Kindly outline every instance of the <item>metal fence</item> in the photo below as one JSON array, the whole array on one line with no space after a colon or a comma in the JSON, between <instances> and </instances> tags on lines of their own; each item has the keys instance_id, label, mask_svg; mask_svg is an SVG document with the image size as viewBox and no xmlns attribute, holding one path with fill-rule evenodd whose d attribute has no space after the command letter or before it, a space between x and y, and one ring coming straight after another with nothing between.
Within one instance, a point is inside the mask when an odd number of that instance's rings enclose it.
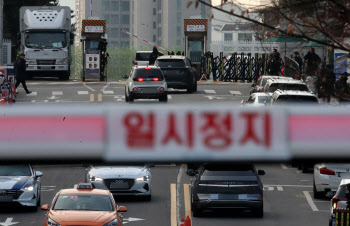
<instances>
[{"instance_id":1,"label":"metal fence","mask_svg":"<svg viewBox=\"0 0 350 226\"><path fill-rule=\"evenodd\" d=\"M257 54L257 53L253 56L249 52L248 54L244 53L235 53L225 58L221 52L219 56L214 57L212 53L207 52L201 56L201 75L205 75L207 79L211 79L215 81L234 82L243 81L252 82L253 80L257 80L259 76L269 73L269 69L270 63L268 54ZM298 64L293 60L291 58L285 57L285 59L281 61L281 66L278 74L282 74L291 77L295 77L298 70ZM282 66L286 65L286 67Z\"/></svg>"}]
</instances>

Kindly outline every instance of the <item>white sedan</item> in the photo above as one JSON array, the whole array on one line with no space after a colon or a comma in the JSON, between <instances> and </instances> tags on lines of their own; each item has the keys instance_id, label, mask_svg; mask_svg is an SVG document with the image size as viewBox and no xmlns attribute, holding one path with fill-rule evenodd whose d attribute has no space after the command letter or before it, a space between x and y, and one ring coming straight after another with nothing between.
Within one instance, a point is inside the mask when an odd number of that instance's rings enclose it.
<instances>
[{"instance_id":1,"label":"white sedan","mask_svg":"<svg viewBox=\"0 0 350 226\"><path fill-rule=\"evenodd\" d=\"M269 103L272 95L272 93L252 93L248 99L247 101L243 100L241 101L241 105L256 106L265 106L266 103Z\"/></svg>"},{"instance_id":2,"label":"white sedan","mask_svg":"<svg viewBox=\"0 0 350 226\"><path fill-rule=\"evenodd\" d=\"M316 164L314 167L314 179L313 188L314 198L320 198L325 197L326 193L329 191L337 191L339 185L342 179L350 179L350 164L342 163L319 163L321 164Z\"/></svg>"}]
</instances>

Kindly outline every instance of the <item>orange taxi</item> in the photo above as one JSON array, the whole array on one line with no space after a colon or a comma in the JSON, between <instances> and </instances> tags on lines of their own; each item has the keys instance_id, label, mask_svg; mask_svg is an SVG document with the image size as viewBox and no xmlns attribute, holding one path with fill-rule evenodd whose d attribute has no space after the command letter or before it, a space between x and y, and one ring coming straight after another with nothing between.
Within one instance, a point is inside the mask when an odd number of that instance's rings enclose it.
<instances>
[{"instance_id":1,"label":"orange taxi","mask_svg":"<svg viewBox=\"0 0 350 226\"><path fill-rule=\"evenodd\" d=\"M121 213L127 211L127 208L123 206L118 207L115 203L113 196L108 190L95 189L91 183L81 183L72 189L64 189L57 193L50 207L47 203L40 208L43 210L47 210L48 212L44 221L44 226L66 226L77 225L82 226L86 225L93 226L121 226L123 223L123 219Z\"/></svg>"}]
</instances>

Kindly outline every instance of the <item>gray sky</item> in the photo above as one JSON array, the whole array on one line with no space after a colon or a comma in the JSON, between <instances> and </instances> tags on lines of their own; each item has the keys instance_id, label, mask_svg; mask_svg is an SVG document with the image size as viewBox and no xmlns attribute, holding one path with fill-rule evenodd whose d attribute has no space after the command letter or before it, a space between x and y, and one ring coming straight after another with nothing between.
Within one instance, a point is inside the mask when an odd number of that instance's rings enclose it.
<instances>
[{"instance_id":1,"label":"gray sky","mask_svg":"<svg viewBox=\"0 0 350 226\"><path fill-rule=\"evenodd\" d=\"M69 6L74 12L75 14L75 0L59 0L59 4L62 6ZM72 23L76 22L75 21L74 17L72 20Z\"/></svg>"}]
</instances>

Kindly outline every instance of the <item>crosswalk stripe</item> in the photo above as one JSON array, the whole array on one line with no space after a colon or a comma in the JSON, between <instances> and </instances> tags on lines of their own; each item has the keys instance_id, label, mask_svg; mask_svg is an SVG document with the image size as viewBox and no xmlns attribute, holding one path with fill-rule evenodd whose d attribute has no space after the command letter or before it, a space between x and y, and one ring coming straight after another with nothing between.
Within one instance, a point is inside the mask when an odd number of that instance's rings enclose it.
<instances>
[{"instance_id":1,"label":"crosswalk stripe","mask_svg":"<svg viewBox=\"0 0 350 226\"><path fill-rule=\"evenodd\" d=\"M114 91L108 90L104 90L103 93L105 95L111 94L112 96L114 93Z\"/></svg>"},{"instance_id":2,"label":"crosswalk stripe","mask_svg":"<svg viewBox=\"0 0 350 226\"><path fill-rule=\"evenodd\" d=\"M231 91L229 92L233 95L241 95L243 94L239 91Z\"/></svg>"},{"instance_id":3,"label":"crosswalk stripe","mask_svg":"<svg viewBox=\"0 0 350 226\"><path fill-rule=\"evenodd\" d=\"M37 92L33 92L29 94L26 94L26 96L37 96Z\"/></svg>"},{"instance_id":4,"label":"crosswalk stripe","mask_svg":"<svg viewBox=\"0 0 350 226\"><path fill-rule=\"evenodd\" d=\"M78 91L78 95L88 95L90 93L87 91Z\"/></svg>"},{"instance_id":5,"label":"crosswalk stripe","mask_svg":"<svg viewBox=\"0 0 350 226\"><path fill-rule=\"evenodd\" d=\"M63 92L61 91L52 91L52 96L59 96L63 95Z\"/></svg>"},{"instance_id":6,"label":"crosswalk stripe","mask_svg":"<svg viewBox=\"0 0 350 226\"><path fill-rule=\"evenodd\" d=\"M168 99L172 99L172 96L171 95L167 95L168 97Z\"/></svg>"},{"instance_id":7,"label":"crosswalk stripe","mask_svg":"<svg viewBox=\"0 0 350 226\"><path fill-rule=\"evenodd\" d=\"M216 94L216 91L214 90L205 90L204 89L205 93L210 94Z\"/></svg>"}]
</instances>

